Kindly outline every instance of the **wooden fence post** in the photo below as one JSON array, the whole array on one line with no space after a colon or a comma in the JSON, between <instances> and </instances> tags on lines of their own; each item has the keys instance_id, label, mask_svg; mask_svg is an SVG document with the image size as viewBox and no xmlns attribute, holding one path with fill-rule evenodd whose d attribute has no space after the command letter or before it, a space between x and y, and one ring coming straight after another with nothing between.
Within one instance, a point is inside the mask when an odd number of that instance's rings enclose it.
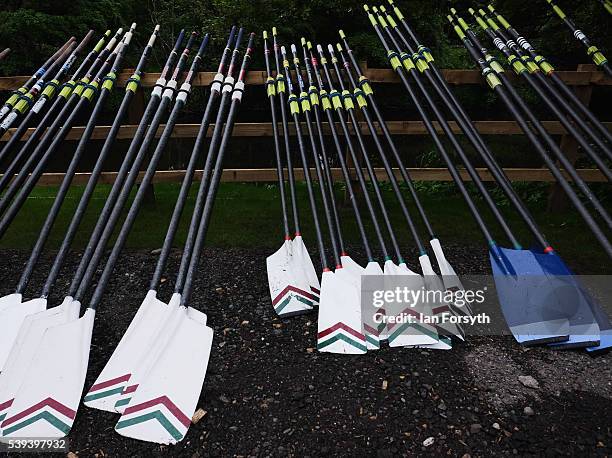
<instances>
[{"instance_id":1,"label":"wooden fence post","mask_svg":"<svg viewBox=\"0 0 612 458\"><path fill-rule=\"evenodd\" d=\"M550 188L547 207L547 212L561 212L567 210L569 202L565 193L558 183L553 183ZM570 135L566 133L561 137L560 148L563 153L574 166L579 156L579 146L576 140ZM592 85L584 86L573 86L572 89L583 103L588 107L591 100L593 89ZM579 64L576 71L597 71L596 66L592 64Z\"/></svg>"}]
</instances>

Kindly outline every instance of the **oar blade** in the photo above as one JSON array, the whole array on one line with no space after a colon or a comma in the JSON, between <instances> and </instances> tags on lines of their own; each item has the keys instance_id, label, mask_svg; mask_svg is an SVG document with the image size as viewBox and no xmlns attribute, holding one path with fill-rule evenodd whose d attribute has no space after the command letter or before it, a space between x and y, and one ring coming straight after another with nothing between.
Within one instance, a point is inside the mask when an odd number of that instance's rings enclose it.
<instances>
[{"instance_id":1,"label":"oar blade","mask_svg":"<svg viewBox=\"0 0 612 458\"><path fill-rule=\"evenodd\" d=\"M499 301L505 320L516 341L524 345L534 345L565 341L569 336L569 321L561 314L557 297L547 280L545 274L530 251L509 249L493 246L490 250L490 260L495 284L498 294Z\"/></svg>"},{"instance_id":2,"label":"oar blade","mask_svg":"<svg viewBox=\"0 0 612 458\"><path fill-rule=\"evenodd\" d=\"M88 363L95 312L89 308L82 317L64 324L50 328L46 331L21 385L1 425L3 437L30 437L61 438L68 434L74 422L83 389Z\"/></svg>"},{"instance_id":3,"label":"oar blade","mask_svg":"<svg viewBox=\"0 0 612 458\"><path fill-rule=\"evenodd\" d=\"M20 328L3 370L0 374L0 424L6 415L21 385L44 336L47 329L64 324L77 319L79 312L79 304L74 302L71 298L66 298L61 305L46 310L26 317Z\"/></svg>"},{"instance_id":4,"label":"oar blade","mask_svg":"<svg viewBox=\"0 0 612 458\"><path fill-rule=\"evenodd\" d=\"M292 241L286 240L280 249L266 259L266 263L268 278L268 282L272 303L275 311L279 316L286 317L298 315L310 312L316 299L318 302L318 297L314 295L311 289L303 267L301 258L294 257Z\"/></svg>"},{"instance_id":5,"label":"oar blade","mask_svg":"<svg viewBox=\"0 0 612 458\"><path fill-rule=\"evenodd\" d=\"M320 299L318 320L317 351L344 354L362 354L367 353L366 340L362 327L361 309L359 289L346 277L351 274L340 274L329 271L324 271L322 277L321 294Z\"/></svg>"},{"instance_id":6,"label":"oar blade","mask_svg":"<svg viewBox=\"0 0 612 458\"><path fill-rule=\"evenodd\" d=\"M362 317L364 332L366 338L367 350L376 350L380 349L381 334L381 330L384 329L384 323L381 327L375 323L373 317ZM378 263L371 261L368 263L363 271L362 275L375 276L382 277L385 273ZM383 308L377 311L384 316L386 312ZM360 287L360 295L362 292L362 287Z\"/></svg>"},{"instance_id":7,"label":"oar blade","mask_svg":"<svg viewBox=\"0 0 612 458\"><path fill-rule=\"evenodd\" d=\"M116 431L123 436L161 444L175 444L185 437L196 409L205 377L212 346L213 330L206 326L205 315L190 307L183 317L173 337L168 343L138 388L115 427Z\"/></svg>"},{"instance_id":8,"label":"oar blade","mask_svg":"<svg viewBox=\"0 0 612 458\"><path fill-rule=\"evenodd\" d=\"M166 323L171 307L158 299L154 290L150 290L146 296L129 326L113 353L100 374L85 396L84 403L88 407L111 412L116 412L115 405L126 388L132 384L132 376L135 369L148 354L156 341L156 337Z\"/></svg>"},{"instance_id":9,"label":"oar blade","mask_svg":"<svg viewBox=\"0 0 612 458\"><path fill-rule=\"evenodd\" d=\"M2 371L5 365L18 333L26 317L44 311L46 307L46 300L41 298L34 299L23 303L21 294L12 294L4 297L2 311L0 311L0 371Z\"/></svg>"},{"instance_id":10,"label":"oar blade","mask_svg":"<svg viewBox=\"0 0 612 458\"><path fill-rule=\"evenodd\" d=\"M434 326L423 322L422 317L432 315L431 309L424 301L417 299L413 304L395 302L386 304L386 313L388 317L406 318L405 322L389 323L385 331L388 336L389 347L417 346L436 344L439 340L437 332ZM422 277L409 269L405 264L398 265L389 260L385 262L384 272L386 277L385 282L385 290L392 291L401 283L402 287L419 294L425 289L424 282ZM415 322L408 322L408 316L414 317Z\"/></svg>"},{"instance_id":11,"label":"oar blade","mask_svg":"<svg viewBox=\"0 0 612 458\"><path fill-rule=\"evenodd\" d=\"M303 270L307 283L309 284L310 290L314 297L313 304L318 306L321 287L317 273L309 253L304 243L301 235L297 235L293 240L293 254L295 258L296 267L297 266Z\"/></svg>"},{"instance_id":12,"label":"oar blade","mask_svg":"<svg viewBox=\"0 0 612 458\"><path fill-rule=\"evenodd\" d=\"M445 288L451 290L456 289L463 290L464 288L456 272L453 267L447 259L442 248L440 241L437 238L430 240L430 244L433 250L435 258L440 270Z\"/></svg>"},{"instance_id":13,"label":"oar blade","mask_svg":"<svg viewBox=\"0 0 612 458\"><path fill-rule=\"evenodd\" d=\"M561 309L569 321L569 339L563 342L551 344L552 349L568 349L599 346L600 342L600 327L597 318L597 310L602 312L601 307L583 287L573 273L556 253L543 253L532 250L533 255L551 280L557 290ZM600 323L605 327L607 323Z\"/></svg>"}]
</instances>

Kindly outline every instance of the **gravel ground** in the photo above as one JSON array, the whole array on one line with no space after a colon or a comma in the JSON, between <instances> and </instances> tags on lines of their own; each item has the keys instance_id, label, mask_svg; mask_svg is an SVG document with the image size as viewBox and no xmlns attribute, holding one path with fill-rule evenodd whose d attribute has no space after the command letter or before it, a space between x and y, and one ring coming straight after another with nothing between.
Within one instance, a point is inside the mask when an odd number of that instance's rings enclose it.
<instances>
[{"instance_id":1,"label":"gravel ground","mask_svg":"<svg viewBox=\"0 0 612 458\"><path fill-rule=\"evenodd\" d=\"M612 449L612 358L609 354L594 358L577 351L558 352L539 348L525 350L508 338L473 337L450 351L403 350L386 348L363 356L340 356L315 352L316 315L280 320L275 316L268 296L264 258L271 250L206 249L192 305L208 313L208 322L216 332L205 386L198 404L207 414L191 428L185 440L172 448L127 439L113 432L118 416L81 406L70 436L70 450L80 456L151 456L169 453L173 456L289 456L389 456L423 454L458 456L531 455L611 456ZM124 254L98 311L86 387L91 385L115 347L144 296L158 256L142 251ZM0 251L0 296L13 290L26 258L26 252ZM486 253L464 247L452 247L452 261L458 271L481 274L488 264ZM58 281L53 302L63 295L79 259L75 252ZM52 259L50 254L41 262L28 294L33 297L44 280L45 272ZM169 299L173 276L161 286L161 298ZM181 253L173 253L169 271L176 272ZM518 379L522 376L532 376L538 383L529 388Z\"/></svg>"}]
</instances>

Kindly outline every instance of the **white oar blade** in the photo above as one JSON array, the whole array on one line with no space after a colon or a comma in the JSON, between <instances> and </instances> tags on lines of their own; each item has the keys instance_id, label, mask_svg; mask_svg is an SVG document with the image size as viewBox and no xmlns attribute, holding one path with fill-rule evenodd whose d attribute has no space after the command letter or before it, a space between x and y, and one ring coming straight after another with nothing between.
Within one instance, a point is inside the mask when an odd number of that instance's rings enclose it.
<instances>
[{"instance_id":1,"label":"white oar blade","mask_svg":"<svg viewBox=\"0 0 612 458\"><path fill-rule=\"evenodd\" d=\"M29 316L45 310L46 306L46 300L41 298L35 299L21 303L22 298L21 294L12 294L6 298L3 309L0 313L0 371L3 370L20 328L27 316Z\"/></svg>"},{"instance_id":2,"label":"white oar blade","mask_svg":"<svg viewBox=\"0 0 612 458\"><path fill-rule=\"evenodd\" d=\"M463 290L464 288L459 278L451 264L448 261L444 253L441 244L437 238L429 241L432 248L443 279L444 285L446 289L458 289Z\"/></svg>"},{"instance_id":3,"label":"white oar blade","mask_svg":"<svg viewBox=\"0 0 612 458\"><path fill-rule=\"evenodd\" d=\"M79 304L68 297L61 305L26 317L21 327L11 350L4 369L0 375L0 425L13 401L38 350L47 329L76 320L79 313Z\"/></svg>"},{"instance_id":4,"label":"white oar blade","mask_svg":"<svg viewBox=\"0 0 612 458\"><path fill-rule=\"evenodd\" d=\"M346 278L346 274L340 274L327 271L323 272L318 321L317 347L318 351L345 354L363 354L367 352L366 339L363 330L359 289Z\"/></svg>"},{"instance_id":5,"label":"white oar blade","mask_svg":"<svg viewBox=\"0 0 612 458\"><path fill-rule=\"evenodd\" d=\"M296 265L300 267L304 273L307 283L309 284L310 290L315 297L314 300L314 305L318 305L321 287L320 282L309 253L300 234L293 239L293 254L295 258Z\"/></svg>"},{"instance_id":6,"label":"white oar blade","mask_svg":"<svg viewBox=\"0 0 612 458\"><path fill-rule=\"evenodd\" d=\"M83 389L88 363L95 312L89 308L82 318L50 328L46 331L21 385L1 425L3 437L30 437L61 438L68 434L74 422Z\"/></svg>"},{"instance_id":7,"label":"white oar blade","mask_svg":"<svg viewBox=\"0 0 612 458\"><path fill-rule=\"evenodd\" d=\"M442 280L437 275L433 269L428 255L421 255L419 260L423 273L424 284L427 291L432 292L436 301L431 310L432 316L436 316L440 319L440 323L436 327L438 333L449 337L453 335L462 340L465 340L463 328L450 321L452 317L460 315L470 315L469 313L456 306L452 302L447 302L445 297L446 293Z\"/></svg>"},{"instance_id":8,"label":"white oar blade","mask_svg":"<svg viewBox=\"0 0 612 458\"><path fill-rule=\"evenodd\" d=\"M405 314L407 320L408 315L415 317L415 322L407 322L389 323L385 331L388 335L389 347L429 345L439 343L438 335L434 326L423 322L420 317L427 316L431 316L431 311L425 302L417 299L414 304L392 303L387 305L386 309L387 316L392 317L394 316L398 318ZM397 265L390 260L385 262L384 275L395 277L402 277L402 282L403 287L418 294L420 292L424 290L424 282L422 277L408 269L405 264ZM396 281L389 280L389 287L385 289L391 290L396 287Z\"/></svg>"},{"instance_id":9,"label":"white oar blade","mask_svg":"<svg viewBox=\"0 0 612 458\"><path fill-rule=\"evenodd\" d=\"M154 366L179 329L182 322L189 309L180 305L182 296L178 293L174 293L167 307L168 311L164 318L164 322L156 331L148 343L148 349L136 363L131 368L131 374L130 381L117 399L114 406L114 410L119 413L123 413L131 401L140 384L148 375L150 371ZM207 318L205 314L200 314L198 317L202 325L205 325Z\"/></svg>"},{"instance_id":10,"label":"white oar blade","mask_svg":"<svg viewBox=\"0 0 612 458\"><path fill-rule=\"evenodd\" d=\"M273 306L275 311L279 316L288 317L310 312L315 302L318 298L312 292L303 268L300 264L302 262L300 258L296 258L293 254L293 245L291 241L287 240L280 249L266 259L268 282Z\"/></svg>"},{"instance_id":11,"label":"white oar blade","mask_svg":"<svg viewBox=\"0 0 612 458\"><path fill-rule=\"evenodd\" d=\"M22 295L19 293L14 293L1 297L0 300L0 313L3 313L5 309L11 308L17 304L21 303L22 299Z\"/></svg>"},{"instance_id":12,"label":"white oar blade","mask_svg":"<svg viewBox=\"0 0 612 458\"><path fill-rule=\"evenodd\" d=\"M115 405L123 392L131 383L132 373L150 351L151 347L155 343L157 335L165 324L171 308L156 297L156 291L150 289L129 326L109 360L100 374L85 396L83 403L89 407L112 412L116 412Z\"/></svg>"},{"instance_id":13,"label":"white oar blade","mask_svg":"<svg viewBox=\"0 0 612 458\"><path fill-rule=\"evenodd\" d=\"M175 334L138 388L115 428L118 433L127 437L162 444L174 444L183 439L188 431L202 389L212 345L213 331L203 323L203 314L190 308L184 316Z\"/></svg>"}]
</instances>

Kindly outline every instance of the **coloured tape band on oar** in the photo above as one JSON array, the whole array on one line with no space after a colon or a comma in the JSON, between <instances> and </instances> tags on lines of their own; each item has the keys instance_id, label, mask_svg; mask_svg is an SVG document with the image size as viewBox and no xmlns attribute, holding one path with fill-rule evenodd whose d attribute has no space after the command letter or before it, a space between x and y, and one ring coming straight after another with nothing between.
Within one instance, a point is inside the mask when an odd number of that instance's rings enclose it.
<instances>
[{"instance_id":1,"label":"coloured tape band on oar","mask_svg":"<svg viewBox=\"0 0 612 458\"><path fill-rule=\"evenodd\" d=\"M286 96L287 84L284 73L281 69L281 62L280 47L277 41L277 32L276 27L272 27L272 35L276 70L277 74L276 79L276 88L279 101L283 131L283 137L287 164L288 180L295 233L295 237L292 241L292 251L295 261L296 269L302 271L309 284L313 305L317 305L320 293L320 284L318 276L309 253L305 245L301 232L293 164L292 149L290 144L289 123L289 118L287 114L288 105ZM280 299L277 295L276 299Z\"/></svg>"},{"instance_id":2,"label":"coloured tape band on oar","mask_svg":"<svg viewBox=\"0 0 612 458\"><path fill-rule=\"evenodd\" d=\"M550 136L544 136L550 149L569 175L579 189L587 198L589 202L603 219L608 227L612 227L612 220L606 209L593 193L585 182L578 174L574 166L566 157L555 143L550 141ZM490 26L484 21L482 17L476 14L474 10L470 8L468 10L480 26L491 39L496 46L508 58L508 63L517 74L524 77L536 91L543 91L535 81L523 63L497 36ZM573 126L567 123L567 119L561 121L569 131L576 130ZM554 104L547 105L556 110ZM559 119L564 118L562 114L559 114ZM546 102L546 98L542 99Z\"/></svg>"},{"instance_id":3,"label":"coloured tape band on oar","mask_svg":"<svg viewBox=\"0 0 612 458\"><path fill-rule=\"evenodd\" d=\"M67 324L47 330L42 341L39 353L35 356L26 376L26 380L20 388L2 425L4 435L14 436L16 435L44 433L46 437L63 437L71 427L75 416L65 420L60 427L49 422L35 421L31 423L11 426L25 412L40 399L53 399L72 412L76 413L86 373L95 309L99 302L128 234L143 199L143 192L138 192L107 262L102 275L93 294L88 308L82 317ZM188 75L191 79L185 81L178 95L174 106L183 105L185 102L181 94L188 89L195 74L203 50L201 46L199 53L196 57ZM158 148L152 158L142 182L145 188L152 178L161 153ZM53 360L53 355L47 350L52 347L56 350L63 346L71 347L62 349L61 353L68 356L60 362L55 361L54 371L49 366L49 360ZM28 383L32 375L41 377L44 372L47 386ZM174 119L178 114L173 111ZM68 345L65 338L69 336Z\"/></svg>"},{"instance_id":4,"label":"coloured tape band on oar","mask_svg":"<svg viewBox=\"0 0 612 458\"><path fill-rule=\"evenodd\" d=\"M45 169L48 162L63 142L71 128L84 112L90 117L94 102L100 93L101 86L109 79L107 75L116 57L122 54L125 44L124 40L131 38L131 31L127 31L124 39L118 43L94 76L77 96L78 100L74 109L65 119L50 143L39 158L37 164L26 179L22 187L17 190L17 186L13 188L15 196L7 208L9 200L5 194L6 202L5 211L0 222L0 237L2 237L20 210ZM113 74L110 79L114 79L117 75Z\"/></svg>"},{"instance_id":5,"label":"coloured tape band on oar","mask_svg":"<svg viewBox=\"0 0 612 458\"><path fill-rule=\"evenodd\" d=\"M0 180L0 193L4 190L22 164L28 157L30 151L38 141L66 102L75 85L75 81L81 78L99 53L103 49L107 39L112 32L108 29L65 84L59 86L52 83L47 86L22 123L13 134L0 151L0 162L7 158L18 144L32 121L36 122L38 115L43 116L36 127L14 157L12 162L6 169ZM59 72L67 73L74 61L69 59ZM54 98L56 98L50 108L47 102ZM56 77L58 83L61 78Z\"/></svg>"},{"instance_id":6,"label":"coloured tape band on oar","mask_svg":"<svg viewBox=\"0 0 612 458\"><path fill-rule=\"evenodd\" d=\"M554 253L553 249L544 242L543 251L539 252L534 251L534 255L543 269L544 276L548 277L550 281L550 287L558 301L559 309L569 320L569 339L561 344L566 347L590 346L599 342L598 332L593 315L590 310L587 297L583 293L582 289L576 286L571 288L559 277L570 275L569 270L558 256ZM528 128L516 109L512 105L504 90L510 88L514 91L503 71L495 72L489 65L490 57L474 37L474 46L459 26L455 24L452 17L448 16L449 22L453 25L458 35L471 55L481 68L484 77L490 82L493 89L504 101L513 115L518 119L522 126L528 133ZM459 23L465 25L465 29L471 32L464 20ZM572 278L566 278L571 283L576 283ZM523 111L533 117L528 109ZM496 68L501 68L497 63ZM520 98L515 93L515 98ZM537 119L531 122L537 123Z\"/></svg>"},{"instance_id":7,"label":"coloured tape band on oar","mask_svg":"<svg viewBox=\"0 0 612 458\"><path fill-rule=\"evenodd\" d=\"M103 89L79 142L47 217L44 222L29 259L25 267L15 293L14 299L20 298L24 292L56 219L59 214L61 207L68 192L78 164L90 139L107 96L113 88L114 76L119 71L125 48L129 43L133 27L126 37L122 47L119 51L109 74L113 77L103 84ZM6 354L11 348L11 335L14 340L26 316L32 313L43 311L46 307L46 299L39 298L24 304L16 303L17 308L10 319L5 316L0 325L0 368L6 359ZM1 330L4 326L8 326L10 331L5 332Z\"/></svg>"},{"instance_id":8,"label":"coloured tape band on oar","mask_svg":"<svg viewBox=\"0 0 612 458\"><path fill-rule=\"evenodd\" d=\"M309 41L307 44L314 73L316 77L321 106L327 117L328 124L333 138L338 160L340 164L349 197L358 227L368 262L365 269L360 266L348 256L342 256L343 267L342 271L353 275L351 276L368 274L377 275L382 274L382 269L374 259L366 233L357 198L353 189L352 179L344 155L345 151L341 144L339 136L336 130L336 124L332 116L335 110L329 97L329 91L325 89L325 85L319 71L319 62L312 51L312 46ZM371 350L380 348L379 333L378 329L366 327L362 317L363 334L366 339L366 348ZM341 327L332 326L323 331L323 344L331 345L343 337L352 338L341 332ZM332 338L326 339L328 333ZM351 328L346 325L345 330ZM342 321L337 322L345 325Z\"/></svg>"},{"instance_id":9,"label":"coloured tape band on oar","mask_svg":"<svg viewBox=\"0 0 612 458\"><path fill-rule=\"evenodd\" d=\"M109 360L84 398L84 403L89 407L115 412L120 408L128 404L131 397L126 394L134 392L136 386L131 375L140 367L141 361L146 357L156 341L161 328L167 324L171 314L175 313L178 304L174 298L167 304L157 298L157 292L167 260L165 253L170 251L195 172L196 165L204 147L204 142L220 90L220 82L235 36L235 26L231 32L218 69L221 78L215 78L199 131L171 219L164 242L149 289L137 312Z\"/></svg>"},{"instance_id":10,"label":"coloured tape band on oar","mask_svg":"<svg viewBox=\"0 0 612 458\"><path fill-rule=\"evenodd\" d=\"M290 233L284 187L284 170L281 157L280 144L276 113L277 81L272 75L269 55L271 51L268 46L268 35L264 30L264 51L267 73L266 90L269 98L273 127L274 141L281 207L285 237L283 245L274 253L266 259L266 267L272 304L277 314L286 317L306 313L312 310L314 296L310 290L310 286L301 263L301 258L295 255Z\"/></svg>"},{"instance_id":11,"label":"coloured tape band on oar","mask_svg":"<svg viewBox=\"0 0 612 458\"><path fill-rule=\"evenodd\" d=\"M361 69L349 45L344 33L341 29L339 33L354 69L358 76L358 87L362 90L375 114L379 125L385 137L400 171L403 181L408 188L423 222L430 237L430 243L434 251L438 265L443 276L444 283L447 289L464 289L452 265L448 261L445 255L440 242L436 236L409 174L401 158L384 119L376 103L373 91L368 80Z\"/></svg>"},{"instance_id":12,"label":"coloured tape band on oar","mask_svg":"<svg viewBox=\"0 0 612 458\"><path fill-rule=\"evenodd\" d=\"M363 110L367 101L359 94L354 98L345 85L332 44L328 48L331 59L343 96L352 98L353 104L346 107L359 143L364 163L371 183L375 193L377 203L398 259L398 265L389 260L385 261L384 274L394 277L387 280L391 286L401 275L404 286L412 290L422 290L425 286L422 277L408 268L402 256L394 229L391 223L388 211L382 195L378 181L367 151L363 137L358 127L358 123L355 114L355 103ZM435 327L424 324L409 325L396 327L391 321L387 326L385 336L388 334L389 346L407 346L432 345L440 343ZM405 309L402 305L396 307L394 303L385 309L386 313L391 316L409 312L415 312L415 317L424 315L431 316L432 311L429 304L421 302ZM378 151L382 151L382 146L375 134L373 138ZM418 247L422 249L422 244ZM339 50L343 49L339 46Z\"/></svg>"},{"instance_id":13,"label":"coloured tape band on oar","mask_svg":"<svg viewBox=\"0 0 612 458\"><path fill-rule=\"evenodd\" d=\"M552 64L533 47L531 43L516 30L493 6L489 4L488 8L491 13L496 15L497 20L521 47L521 48L527 52L540 67L540 68L545 75L551 78L566 99L570 100L574 107L578 109L583 116L590 122L591 126L597 130L601 136L607 140L609 144L612 144L612 134L583 102L578 97L557 74ZM605 149L609 159L612 159L612 154L609 148Z\"/></svg>"},{"instance_id":14,"label":"coloured tape band on oar","mask_svg":"<svg viewBox=\"0 0 612 458\"><path fill-rule=\"evenodd\" d=\"M516 245L514 250L503 249L495 242L480 213L466 189L464 184L431 122L419 102L404 72L404 67L396 54L392 52L386 40L378 27L378 22L373 15L369 14L370 20L381 42L391 57L392 65L415 104L438 150L446 163L453 180L457 185L473 216L488 242L491 261L496 281L506 280L505 289L499 288L498 295L503 310L513 312L520 309L521 313L510 315L509 324L512 332L516 339L524 342L533 341L540 341L542 326L539 319L534 319L519 308L526 302L524 295L528 288L523 288L515 279L519 279L516 273L529 273L524 264L531 269L535 268L535 259L526 252L518 249ZM495 206L491 207L499 223L505 223ZM567 335L558 335L554 331L550 339L567 339ZM469 161L464 161L469 172L475 173ZM442 116L438 116L438 121L444 126L446 122ZM481 181L477 174L472 179L477 183ZM435 106L430 101L429 105L435 110ZM485 189L482 196L489 195ZM423 94L427 97L427 93L422 89ZM456 148L458 152L462 152L461 148ZM405 66L409 61L405 60ZM369 8L365 7L368 13Z\"/></svg>"},{"instance_id":15,"label":"coloured tape band on oar","mask_svg":"<svg viewBox=\"0 0 612 458\"><path fill-rule=\"evenodd\" d=\"M87 88L97 92L99 81L95 81L96 76L106 71L111 64L111 55L117 44L124 29L119 29L115 35L98 55L95 61L89 68L85 76L73 88L66 88L65 94L59 93L61 97L67 98L59 113L53 120L50 126L46 131L44 136L38 143L19 173L13 180L0 200L0 211L3 215L0 221L0 233L3 233L10 224L41 174L48 160L65 137L70 129L68 121L75 122L80 110L89 105L89 99L82 96ZM38 175L34 174L33 169L37 169ZM10 205L10 217L8 211ZM27 181L27 186L23 184Z\"/></svg>"},{"instance_id":16,"label":"coloured tape band on oar","mask_svg":"<svg viewBox=\"0 0 612 458\"><path fill-rule=\"evenodd\" d=\"M4 103L0 110L0 122L9 113L18 101L20 97L28 92L38 79L42 77L47 71L50 66L64 53L65 49L72 45L76 37L72 37L58 49L20 88L14 91Z\"/></svg>"},{"instance_id":17,"label":"coloured tape band on oar","mask_svg":"<svg viewBox=\"0 0 612 458\"><path fill-rule=\"evenodd\" d=\"M608 76L612 77L612 69L609 64L608 60L598 48L590 42L589 38L575 24L553 0L546 0L560 19L565 23L572 33L577 41L583 44L587 51L587 53L594 63L601 68Z\"/></svg>"},{"instance_id":18,"label":"coloured tape band on oar","mask_svg":"<svg viewBox=\"0 0 612 458\"><path fill-rule=\"evenodd\" d=\"M523 73L523 75L564 127L585 151L589 157L605 175L608 181L612 181L612 172L606 163L602 160L588 140L592 140L600 151L607 155L612 154L608 146L597 136L593 130L576 112L564 97L557 92L556 88L549 79L545 77L536 62L518 46L484 10L478 9L481 19L486 20L492 34L496 36L495 44L501 51L501 46L505 44L511 51L512 60L516 61L520 59L528 71ZM588 139L584 134L588 135Z\"/></svg>"},{"instance_id":19,"label":"coloured tape band on oar","mask_svg":"<svg viewBox=\"0 0 612 458\"><path fill-rule=\"evenodd\" d=\"M188 306L201 250L203 246L222 172L224 155L231 137L234 124L244 90L244 80L248 64L251 58L254 35L251 33L237 82L232 93L232 102L227 118L226 128L220 145L202 219L199 223L194 250L182 295L181 304L187 309L181 320L173 329L167 330L168 342L164 347L116 426L115 430L125 436L158 443L176 443L184 439L190 425L190 421L195 411L205 377L212 344L213 330L206 325L206 315L193 307ZM186 348L191 348L190 353L176 359L177 352L181 353ZM162 405L170 409L165 410Z\"/></svg>"}]
</instances>

